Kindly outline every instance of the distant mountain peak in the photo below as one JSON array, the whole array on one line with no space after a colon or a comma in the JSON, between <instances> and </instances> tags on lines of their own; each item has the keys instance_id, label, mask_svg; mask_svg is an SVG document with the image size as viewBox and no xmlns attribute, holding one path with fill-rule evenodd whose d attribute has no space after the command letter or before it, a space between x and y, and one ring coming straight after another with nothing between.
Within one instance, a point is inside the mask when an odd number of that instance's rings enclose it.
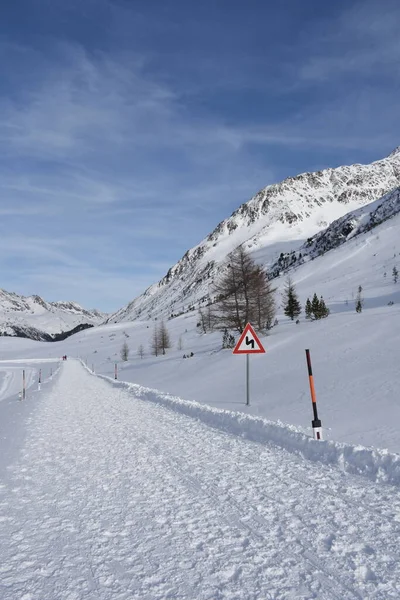
<instances>
[{"instance_id":1,"label":"distant mountain peak","mask_svg":"<svg viewBox=\"0 0 400 600\"><path fill-rule=\"evenodd\" d=\"M61 335L65 332L78 330L79 328L99 324L105 319L106 315L94 310L87 310L74 302L47 302L38 295L27 296L21 296L15 293L0 289L0 335L14 336L47 341Z\"/></svg>"}]
</instances>

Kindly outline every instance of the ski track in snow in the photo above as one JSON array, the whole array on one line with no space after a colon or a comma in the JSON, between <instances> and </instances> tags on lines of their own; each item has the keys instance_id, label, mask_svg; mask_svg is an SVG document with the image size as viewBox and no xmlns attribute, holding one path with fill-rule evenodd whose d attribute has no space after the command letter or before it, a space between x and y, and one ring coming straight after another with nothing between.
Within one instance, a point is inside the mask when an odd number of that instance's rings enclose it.
<instances>
[{"instance_id":1,"label":"ski track in snow","mask_svg":"<svg viewBox=\"0 0 400 600\"><path fill-rule=\"evenodd\" d=\"M255 443L210 428L194 419L139 399L88 373L76 360L66 362L53 388L39 397L18 461L9 467L0 488L0 599L5 600L156 600L171 598L190 600L309 600L398 599L400 595L400 493L397 487L377 484L324 465L314 464L274 447Z\"/></svg>"}]
</instances>

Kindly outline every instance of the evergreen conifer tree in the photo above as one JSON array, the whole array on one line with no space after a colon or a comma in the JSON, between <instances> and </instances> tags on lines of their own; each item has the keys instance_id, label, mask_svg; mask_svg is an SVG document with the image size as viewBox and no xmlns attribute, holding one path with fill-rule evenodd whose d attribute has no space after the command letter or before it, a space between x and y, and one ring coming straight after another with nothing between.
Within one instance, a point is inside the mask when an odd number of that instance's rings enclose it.
<instances>
[{"instance_id":1,"label":"evergreen conifer tree","mask_svg":"<svg viewBox=\"0 0 400 600\"><path fill-rule=\"evenodd\" d=\"M319 313L319 318L325 318L330 315L330 310L328 309L322 296L321 296L320 300Z\"/></svg>"},{"instance_id":2,"label":"evergreen conifer tree","mask_svg":"<svg viewBox=\"0 0 400 600\"><path fill-rule=\"evenodd\" d=\"M305 306L305 311L306 319L313 319L312 306L311 302L309 298L308 297Z\"/></svg>"},{"instance_id":3,"label":"evergreen conifer tree","mask_svg":"<svg viewBox=\"0 0 400 600\"><path fill-rule=\"evenodd\" d=\"M314 294L311 305L312 309L312 314L315 320L320 318L320 302L315 292Z\"/></svg>"},{"instance_id":4,"label":"evergreen conifer tree","mask_svg":"<svg viewBox=\"0 0 400 600\"><path fill-rule=\"evenodd\" d=\"M284 314L289 317L293 320L299 316L301 312L301 305L298 299L294 284L289 276L286 282L283 296L284 308Z\"/></svg>"},{"instance_id":5,"label":"evergreen conifer tree","mask_svg":"<svg viewBox=\"0 0 400 600\"><path fill-rule=\"evenodd\" d=\"M394 266L392 271L392 275L394 283L396 284L398 280L398 277L399 273L396 267L397 266Z\"/></svg>"},{"instance_id":6,"label":"evergreen conifer tree","mask_svg":"<svg viewBox=\"0 0 400 600\"><path fill-rule=\"evenodd\" d=\"M357 314L362 312L363 304L362 292L362 288L361 284L358 288L355 306Z\"/></svg>"}]
</instances>

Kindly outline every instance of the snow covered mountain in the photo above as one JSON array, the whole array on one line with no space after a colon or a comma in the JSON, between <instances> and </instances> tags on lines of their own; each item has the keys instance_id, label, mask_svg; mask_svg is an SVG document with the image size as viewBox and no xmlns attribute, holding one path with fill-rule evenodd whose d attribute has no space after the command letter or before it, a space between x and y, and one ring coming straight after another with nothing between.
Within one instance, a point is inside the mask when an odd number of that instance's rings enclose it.
<instances>
[{"instance_id":1,"label":"snow covered mountain","mask_svg":"<svg viewBox=\"0 0 400 600\"><path fill-rule=\"evenodd\" d=\"M218 275L222 263L231 250L243 243L257 261L269 268L276 263L281 253L295 252L309 239L328 227L331 223L347 214L380 198L400 185L400 146L385 158L367 165L352 165L289 177L280 183L267 186L259 192L249 201L241 205L229 218L222 221L206 239L190 250L172 267L161 281L151 286L140 296L108 318L107 322L118 322L186 312L208 300L212 283Z\"/></svg>"},{"instance_id":2,"label":"snow covered mountain","mask_svg":"<svg viewBox=\"0 0 400 600\"><path fill-rule=\"evenodd\" d=\"M47 302L37 295L26 297L0 289L0 335L24 337L37 340L49 340L60 334L65 333L85 325L94 325L103 321L106 315L96 310L87 310L74 302Z\"/></svg>"},{"instance_id":3,"label":"snow covered mountain","mask_svg":"<svg viewBox=\"0 0 400 600\"><path fill-rule=\"evenodd\" d=\"M355 211L351 211L344 216L336 220L328 227L314 236L310 237L298 250L285 253L282 252L278 260L270 269L270 274L276 277L291 268L298 266L307 260L313 259L363 233L371 230L400 212L400 187L396 189L381 198Z\"/></svg>"}]
</instances>

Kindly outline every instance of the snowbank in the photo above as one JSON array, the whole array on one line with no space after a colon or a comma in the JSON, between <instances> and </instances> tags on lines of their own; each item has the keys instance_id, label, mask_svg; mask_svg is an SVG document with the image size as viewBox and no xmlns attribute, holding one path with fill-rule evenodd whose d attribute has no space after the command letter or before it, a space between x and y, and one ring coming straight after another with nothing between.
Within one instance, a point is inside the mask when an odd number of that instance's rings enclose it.
<instances>
[{"instance_id":1,"label":"snowbank","mask_svg":"<svg viewBox=\"0 0 400 600\"><path fill-rule=\"evenodd\" d=\"M319 462L337 467L345 472L362 476L376 482L400 485L400 455L384 450L329 441L323 441L317 442L295 427L278 422L269 421L265 419L244 414L211 407L192 401L187 401L160 391L135 384L118 381L104 375L96 375L116 386L129 390L139 399L159 404L175 411L197 419L207 425L247 439L259 443L272 443L281 448L315 462Z\"/></svg>"}]
</instances>

